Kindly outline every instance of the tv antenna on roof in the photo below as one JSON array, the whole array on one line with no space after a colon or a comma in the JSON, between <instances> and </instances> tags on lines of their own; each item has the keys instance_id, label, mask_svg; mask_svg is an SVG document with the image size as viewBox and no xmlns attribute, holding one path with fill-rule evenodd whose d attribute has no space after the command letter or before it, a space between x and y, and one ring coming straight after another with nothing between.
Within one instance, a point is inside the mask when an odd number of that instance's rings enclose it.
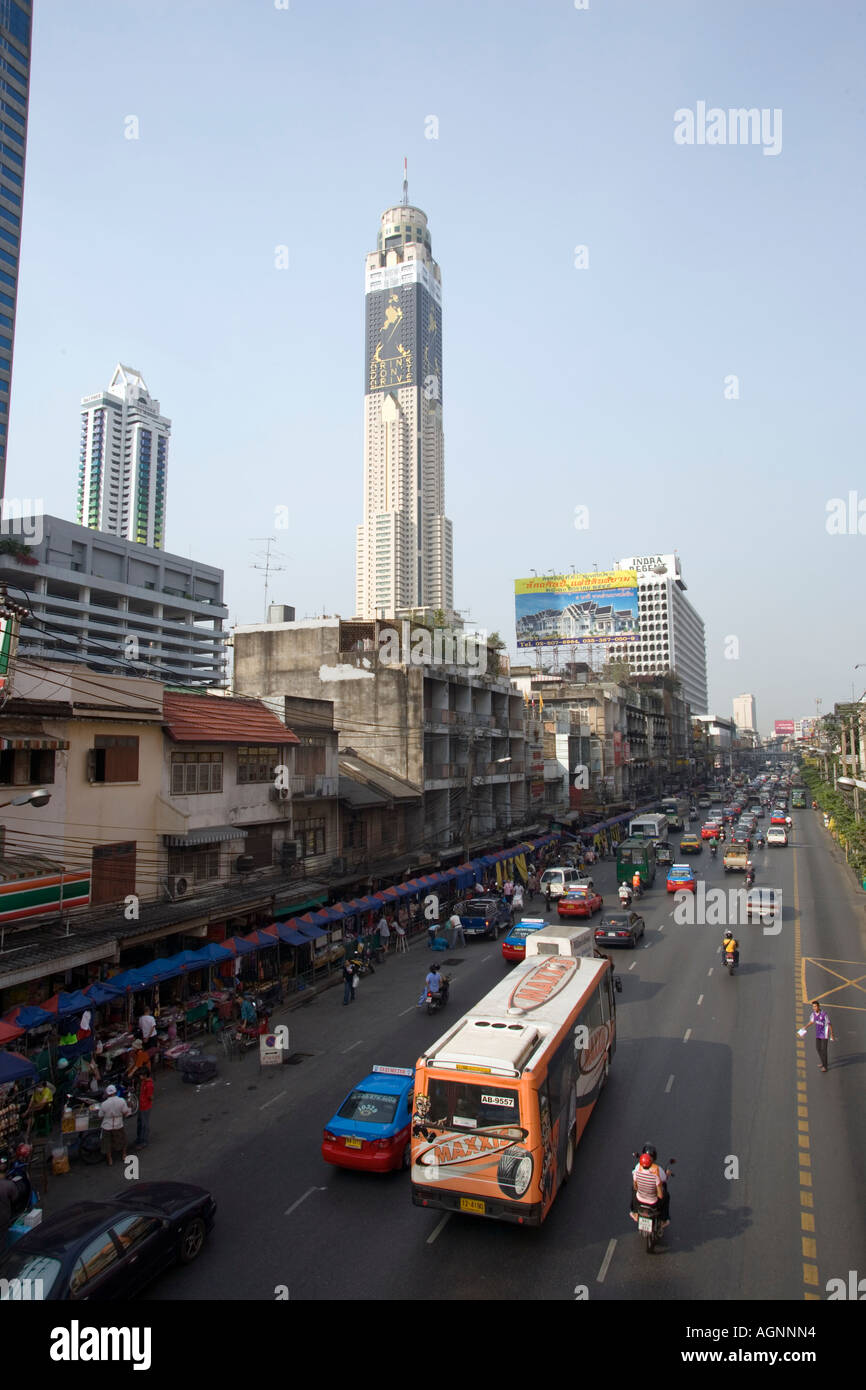
<instances>
[{"instance_id":1,"label":"tv antenna on roof","mask_svg":"<svg viewBox=\"0 0 866 1390\"><path fill-rule=\"evenodd\" d=\"M407 158L404 156L404 169L402 191L402 206L408 206L408 179Z\"/></svg>"},{"instance_id":2,"label":"tv antenna on roof","mask_svg":"<svg viewBox=\"0 0 866 1390\"><path fill-rule=\"evenodd\" d=\"M272 536L265 538L250 538L251 540L266 542L266 551L257 553L259 558L264 560L263 564L253 564L249 567L264 571L264 621L267 622L268 614L268 604L269 582L271 573L284 571L287 567L280 564L273 563L271 556L271 546L277 544ZM275 551L275 555L285 558L279 551Z\"/></svg>"}]
</instances>

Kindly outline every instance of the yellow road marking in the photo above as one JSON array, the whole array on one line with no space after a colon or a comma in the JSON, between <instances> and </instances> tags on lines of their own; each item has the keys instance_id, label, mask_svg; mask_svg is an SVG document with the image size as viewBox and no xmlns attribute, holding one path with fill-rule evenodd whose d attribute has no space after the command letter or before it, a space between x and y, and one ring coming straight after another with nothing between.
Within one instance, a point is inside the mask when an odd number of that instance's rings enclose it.
<instances>
[{"instance_id":1,"label":"yellow road marking","mask_svg":"<svg viewBox=\"0 0 866 1390\"><path fill-rule=\"evenodd\" d=\"M803 1256L807 1258L817 1259L816 1241L806 1236L801 1238Z\"/></svg>"},{"instance_id":2,"label":"yellow road marking","mask_svg":"<svg viewBox=\"0 0 866 1390\"><path fill-rule=\"evenodd\" d=\"M814 1217L806 1212L801 1212L801 1230L810 1231L814 1232L815 1228Z\"/></svg>"}]
</instances>

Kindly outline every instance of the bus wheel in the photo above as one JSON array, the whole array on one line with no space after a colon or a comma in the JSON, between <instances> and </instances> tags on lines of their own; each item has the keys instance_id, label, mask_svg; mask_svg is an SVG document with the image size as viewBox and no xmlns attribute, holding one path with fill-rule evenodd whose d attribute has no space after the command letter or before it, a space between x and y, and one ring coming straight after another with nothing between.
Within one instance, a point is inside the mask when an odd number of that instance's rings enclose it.
<instances>
[{"instance_id":1,"label":"bus wheel","mask_svg":"<svg viewBox=\"0 0 866 1390\"><path fill-rule=\"evenodd\" d=\"M608 1082L610 1070L610 1052L606 1050L604 1061L603 1072L600 1084L600 1089L604 1088Z\"/></svg>"},{"instance_id":2,"label":"bus wheel","mask_svg":"<svg viewBox=\"0 0 866 1390\"><path fill-rule=\"evenodd\" d=\"M533 1160L531 1154L521 1150L511 1150L504 1153L500 1158L497 1171L497 1182L508 1197L521 1198L530 1186L533 1170Z\"/></svg>"},{"instance_id":3,"label":"bus wheel","mask_svg":"<svg viewBox=\"0 0 866 1390\"><path fill-rule=\"evenodd\" d=\"M572 1132L568 1138L565 1157L563 1182L567 1182L571 1176L573 1169L575 1148L574 1135Z\"/></svg>"}]
</instances>

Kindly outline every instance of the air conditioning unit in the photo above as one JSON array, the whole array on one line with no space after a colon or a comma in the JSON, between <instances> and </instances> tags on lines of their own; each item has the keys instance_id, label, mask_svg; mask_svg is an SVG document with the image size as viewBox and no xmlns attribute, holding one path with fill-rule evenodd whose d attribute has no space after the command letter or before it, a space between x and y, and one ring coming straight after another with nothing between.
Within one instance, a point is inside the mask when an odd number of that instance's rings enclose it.
<instances>
[{"instance_id":1,"label":"air conditioning unit","mask_svg":"<svg viewBox=\"0 0 866 1390\"><path fill-rule=\"evenodd\" d=\"M235 868L237 872L242 873L248 872L255 867L255 859L253 855L245 854L237 857L235 864Z\"/></svg>"},{"instance_id":2,"label":"air conditioning unit","mask_svg":"<svg viewBox=\"0 0 866 1390\"><path fill-rule=\"evenodd\" d=\"M186 895L188 888L188 879L181 875L174 875L167 878L167 884L169 897L173 901Z\"/></svg>"},{"instance_id":3,"label":"air conditioning unit","mask_svg":"<svg viewBox=\"0 0 866 1390\"><path fill-rule=\"evenodd\" d=\"M271 799L280 802L285 802L291 799L291 789L287 787L272 787L270 793Z\"/></svg>"}]
</instances>

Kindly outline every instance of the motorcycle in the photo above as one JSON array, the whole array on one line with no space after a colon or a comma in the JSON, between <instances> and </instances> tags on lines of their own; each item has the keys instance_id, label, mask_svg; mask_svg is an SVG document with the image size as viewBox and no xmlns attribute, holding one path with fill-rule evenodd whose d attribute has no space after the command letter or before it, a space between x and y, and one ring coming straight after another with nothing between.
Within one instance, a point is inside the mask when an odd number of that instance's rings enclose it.
<instances>
[{"instance_id":1,"label":"motorcycle","mask_svg":"<svg viewBox=\"0 0 866 1390\"><path fill-rule=\"evenodd\" d=\"M365 976L369 974L375 974L375 969L369 956L363 949L349 959L349 964L356 975Z\"/></svg>"},{"instance_id":2,"label":"motorcycle","mask_svg":"<svg viewBox=\"0 0 866 1390\"><path fill-rule=\"evenodd\" d=\"M632 891L626 885L622 885L619 890L618 895L620 903L622 908L626 909L630 907L632 902Z\"/></svg>"},{"instance_id":3,"label":"motorcycle","mask_svg":"<svg viewBox=\"0 0 866 1390\"><path fill-rule=\"evenodd\" d=\"M425 990L419 1002L419 1007L426 1007L427 1014L431 1015L440 1009L448 1002L450 987L450 977L444 975L440 978L442 982L439 991Z\"/></svg>"},{"instance_id":4,"label":"motorcycle","mask_svg":"<svg viewBox=\"0 0 866 1390\"><path fill-rule=\"evenodd\" d=\"M710 845L710 852L712 857L714 858L717 856L718 848L717 842L713 840Z\"/></svg>"},{"instance_id":5,"label":"motorcycle","mask_svg":"<svg viewBox=\"0 0 866 1390\"><path fill-rule=\"evenodd\" d=\"M765 843L763 835L759 834L756 842L757 848L762 849Z\"/></svg>"},{"instance_id":6,"label":"motorcycle","mask_svg":"<svg viewBox=\"0 0 866 1390\"><path fill-rule=\"evenodd\" d=\"M747 889L753 885L755 880L755 872L753 868L749 868L746 873L745 878L745 885Z\"/></svg>"},{"instance_id":7,"label":"motorcycle","mask_svg":"<svg viewBox=\"0 0 866 1390\"><path fill-rule=\"evenodd\" d=\"M639 1235L644 1238L647 1253L652 1253L655 1246L662 1237L664 1225L659 1212L660 1202L648 1205L638 1200L637 1205L637 1217L636 1222ZM673 1166L676 1162L676 1158L671 1158L667 1169L664 1170L667 1181L671 1180L673 1175L672 1170ZM639 1159L639 1154L634 1153L635 1160Z\"/></svg>"},{"instance_id":8,"label":"motorcycle","mask_svg":"<svg viewBox=\"0 0 866 1390\"><path fill-rule=\"evenodd\" d=\"M729 971L729 975L733 975L737 967L738 960L737 959L739 952L725 948L725 964Z\"/></svg>"},{"instance_id":9,"label":"motorcycle","mask_svg":"<svg viewBox=\"0 0 866 1390\"><path fill-rule=\"evenodd\" d=\"M29 1175L29 1165L32 1149L28 1143L23 1142L18 1144L14 1151L4 1150L0 1155L0 1177L12 1182L17 1191L11 1201L11 1213L13 1222L38 1204L38 1198ZM2 1238L0 1238L0 1252L2 1252Z\"/></svg>"}]
</instances>

